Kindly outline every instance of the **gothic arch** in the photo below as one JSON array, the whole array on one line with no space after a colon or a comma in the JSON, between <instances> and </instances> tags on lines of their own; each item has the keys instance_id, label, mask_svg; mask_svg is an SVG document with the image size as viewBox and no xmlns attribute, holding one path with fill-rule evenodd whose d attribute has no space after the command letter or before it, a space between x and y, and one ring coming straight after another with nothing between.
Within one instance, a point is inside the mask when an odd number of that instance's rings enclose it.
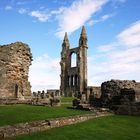
<instances>
[{"instance_id":1,"label":"gothic arch","mask_svg":"<svg viewBox=\"0 0 140 140\"><path fill-rule=\"evenodd\" d=\"M77 53L75 52L71 52L70 57L71 63L71 67L76 67L77 65Z\"/></svg>"}]
</instances>

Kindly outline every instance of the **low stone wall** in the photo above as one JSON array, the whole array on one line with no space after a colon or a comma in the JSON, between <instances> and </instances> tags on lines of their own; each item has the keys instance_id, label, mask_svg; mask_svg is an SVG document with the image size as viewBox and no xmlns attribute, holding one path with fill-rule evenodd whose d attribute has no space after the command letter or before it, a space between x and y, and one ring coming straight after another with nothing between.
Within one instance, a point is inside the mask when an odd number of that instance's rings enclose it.
<instances>
[{"instance_id":1,"label":"low stone wall","mask_svg":"<svg viewBox=\"0 0 140 140\"><path fill-rule=\"evenodd\" d=\"M33 122L25 123L21 123L13 125L10 126L10 125L0 127L0 140L3 139L10 137L16 136L24 134L29 134L33 132L42 131L44 131L52 128L59 127L67 125L75 124L81 122L92 119L99 117L111 115L112 114L106 113L102 113L98 114L91 114L74 116L59 118L48 120L37 121Z\"/></svg>"},{"instance_id":2,"label":"low stone wall","mask_svg":"<svg viewBox=\"0 0 140 140\"><path fill-rule=\"evenodd\" d=\"M0 105L8 105L21 104L31 104L31 100L25 100L11 99L0 99Z\"/></svg>"}]
</instances>

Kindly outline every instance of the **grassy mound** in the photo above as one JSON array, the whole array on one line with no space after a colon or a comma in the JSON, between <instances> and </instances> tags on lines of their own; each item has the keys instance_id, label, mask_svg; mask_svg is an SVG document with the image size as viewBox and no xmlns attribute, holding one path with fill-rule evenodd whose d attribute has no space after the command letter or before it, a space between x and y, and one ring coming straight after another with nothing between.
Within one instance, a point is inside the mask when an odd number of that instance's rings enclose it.
<instances>
[{"instance_id":1,"label":"grassy mound","mask_svg":"<svg viewBox=\"0 0 140 140\"><path fill-rule=\"evenodd\" d=\"M58 107L51 107L41 106L23 105L9 105L5 106L0 106L0 126L6 125L19 123L24 122L28 122L38 120L42 120L51 118L55 118L69 116L85 114L90 113L89 111L83 111L79 110L67 109L68 108L66 107L70 105L65 105Z\"/></svg>"}]
</instances>

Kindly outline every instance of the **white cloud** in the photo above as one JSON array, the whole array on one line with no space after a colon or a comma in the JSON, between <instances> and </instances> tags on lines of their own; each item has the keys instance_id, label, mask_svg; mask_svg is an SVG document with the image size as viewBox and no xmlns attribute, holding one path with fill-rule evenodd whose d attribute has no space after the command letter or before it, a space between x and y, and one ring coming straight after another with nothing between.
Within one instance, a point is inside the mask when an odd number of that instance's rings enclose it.
<instances>
[{"instance_id":1,"label":"white cloud","mask_svg":"<svg viewBox=\"0 0 140 140\"><path fill-rule=\"evenodd\" d=\"M88 25L91 26L100 22L101 22L105 21L114 16L114 14L105 14L107 15L103 15L100 19L96 20L92 20L92 19L88 21Z\"/></svg>"},{"instance_id":2,"label":"white cloud","mask_svg":"<svg viewBox=\"0 0 140 140\"><path fill-rule=\"evenodd\" d=\"M33 11L29 13L30 16L35 17L41 22L46 22L48 20L50 15L40 11Z\"/></svg>"},{"instance_id":3,"label":"white cloud","mask_svg":"<svg viewBox=\"0 0 140 140\"><path fill-rule=\"evenodd\" d=\"M7 10L12 10L13 9L12 6L8 5L5 7L5 10L9 11Z\"/></svg>"},{"instance_id":4,"label":"white cloud","mask_svg":"<svg viewBox=\"0 0 140 140\"><path fill-rule=\"evenodd\" d=\"M70 34L71 33L73 32L83 25L84 25L86 21L90 20L91 16L101 9L103 5L107 3L109 1L107 0L77 0L79 1L74 1L70 7L64 9L61 15L58 16L59 22L59 28L57 33L56 34L57 36L62 37L66 31Z\"/></svg>"},{"instance_id":5,"label":"white cloud","mask_svg":"<svg viewBox=\"0 0 140 140\"><path fill-rule=\"evenodd\" d=\"M112 79L124 79L140 81L140 76L139 78L140 72L140 54L139 56L140 50L140 45L138 40L136 40L137 36L139 36L140 32L139 27L140 22L138 21L134 23L126 29L122 31L118 36L117 34L117 39L115 43L113 42L109 44L101 46L98 50L99 54L98 53L98 57L94 56L91 56L89 60L88 67L89 65L89 84L91 85L96 84L94 85L99 85L104 81ZM131 35L131 40L130 38Z\"/></svg>"},{"instance_id":6,"label":"white cloud","mask_svg":"<svg viewBox=\"0 0 140 140\"><path fill-rule=\"evenodd\" d=\"M107 14L101 17L101 21L104 21L108 19L114 15L112 14Z\"/></svg>"},{"instance_id":7,"label":"white cloud","mask_svg":"<svg viewBox=\"0 0 140 140\"><path fill-rule=\"evenodd\" d=\"M56 15L63 13L63 12L65 9L65 7L61 7L57 10L52 10L50 13L52 16L53 14Z\"/></svg>"},{"instance_id":8,"label":"white cloud","mask_svg":"<svg viewBox=\"0 0 140 140\"><path fill-rule=\"evenodd\" d=\"M139 53L140 51L140 47L135 47L127 49L120 51L114 52L110 54L110 59L111 57L114 62L129 63L137 61L140 61L140 57Z\"/></svg>"},{"instance_id":9,"label":"white cloud","mask_svg":"<svg viewBox=\"0 0 140 140\"><path fill-rule=\"evenodd\" d=\"M107 60L103 60L102 56L94 61L95 62L89 62L88 64L89 72L88 70L88 75L89 85L101 85L102 82L112 79L123 79L140 81L140 79L138 75L140 75L140 57L139 59L138 55L134 56L131 53L126 56L124 51L121 52L122 57L120 58L115 57L111 56L108 54L105 55L106 58L107 56ZM120 52L116 52L117 56L119 53ZM136 52L134 53L135 55L137 50L133 50ZM102 62L98 62L101 60L102 60ZM92 57L94 57L93 55Z\"/></svg>"},{"instance_id":10,"label":"white cloud","mask_svg":"<svg viewBox=\"0 0 140 140\"><path fill-rule=\"evenodd\" d=\"M54 59L45 54L46 55L43 55L35 59L32 64L30 68L29 79L31 83L32 87L32 91L45 90L52 88L56 88L58 89L60 85L59 78L60 80L59 74L60 76L60 68L59 64L60 60L57 58Z\"/></svg>"},{"instance_id":11,"label":"white cloud","mask_svg":"<svg viewBox=\"0 0 140 140\"><path fill-rule=\"evenodd\" d=\"M28 13L28 10L23 8L21 8L17 11L21 14L25 14Z\"/></svg>"},{"instance_id":12,"label":"white cloud","mask_svg":"<svg viewBox=\"0 0 140 140\"><path fill-rule=\"evenodd\" d=\"M97 50L99 51L97 52L108 52L115 49L116 44L115 43L113 44L114 43L110 44L99 46Z\"/></svg>"},{"instance_id":13,"label":"white cloud","mask_svg":"<svg viewBox=\"0 0 140 140\"><path fill-rule=\"evenodd\" d=\"M118 35L118 40L119 38L120 42L127 46L130 46L131 47L140 45L140 20L134 23L129 27L122 32Z\"/></svg>"}]
</instances>

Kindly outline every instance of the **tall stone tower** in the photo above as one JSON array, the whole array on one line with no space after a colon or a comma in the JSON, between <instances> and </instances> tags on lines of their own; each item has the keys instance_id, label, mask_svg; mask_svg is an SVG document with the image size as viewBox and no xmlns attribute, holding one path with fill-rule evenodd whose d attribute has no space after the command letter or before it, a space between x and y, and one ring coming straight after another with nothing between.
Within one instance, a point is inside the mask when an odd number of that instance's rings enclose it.
<instances>
[{"instance_id":1,"label":"tall stone tower","mask_svg":"<svg viewBox=\"0 0 140 140\"><path fill-rule=\"evenodd\" d=\"M83 26L79 41L79 46L75 48L70 48L69 40L68 39L67 33L65 33L64 39L62 44L61 61L60 63L61 67L61 73L60 78L61 76L61 81L60 90L62 95L68 96L72 96L81 97L81 96L86 94L87 90L87 48L88 50L87 41L87 37L85 27ZM73 54L75 57L75 59L73 59ZM73 62L75 62L75 64L73 67Z\"/></svg>"}]
</instances>

